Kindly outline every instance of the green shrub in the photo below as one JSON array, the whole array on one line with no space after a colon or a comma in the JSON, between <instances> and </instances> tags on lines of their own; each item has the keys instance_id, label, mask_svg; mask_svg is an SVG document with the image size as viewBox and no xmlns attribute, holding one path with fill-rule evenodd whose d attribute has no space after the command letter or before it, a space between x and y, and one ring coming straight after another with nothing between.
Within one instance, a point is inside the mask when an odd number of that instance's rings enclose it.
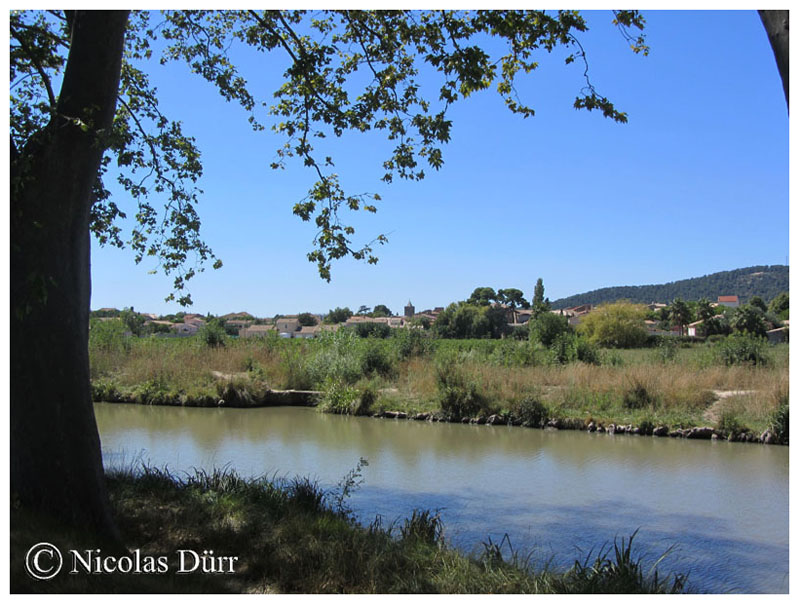
<instances>
[{"instance_id":1,"label":"green shrub","mask_svg":"<svg viewBox=\"0 0 800 605\"><path fill-rule=\"evenodd\" d=\"M92 392L92 400L98 402L117 402L123 400L118 387L114 381L97 380L92 382L91 386Z\"/></svg>"},{"instance_id":2,"label":"green shrub","mask_svg":"<svg viewBox=\"0 0 800 605\"><path fill-rule=\"evenodd\" d=\"M360 394L351 409L352 415L361 416L369 415L372 411L373 406L378 397L378 389L370 383L360 390Z\"/></svg>"},{"instance_id":3,"label":"green shrub","mask_svg":"<svg viewBox=\"0 0 800 605\"><path fill-rule=\"evenodd\" d=\"M577 327L578 331L593 343L599 346L615 348L630 348L642 346L646 343L648 336L644 324L647 314L647 309L644 305L636 304L624 301L601 305L586 315Z\"/></svg>"},{"instance_id":4,"label":"green shrub","mask_svg":"<svg viewBox=\"0 0 800 605\"><path fill-rule=\"evenodd\" d=\"M747 427L741 423L737 415L732 411L728 409L723 409L718 421L716 427L720 432L727 436L732 434L737 435L743 432L749 431L748 427Z\"/></svg>"},{"instance_id":5,"label":"green shrub","mask_svg":"<svg viewBox=\"0 0 800 605\"><path fill-rule=\"evenodd\" d=\"M601 361L599 350L597 347L582 336L578 335L575 341L575 348L578 361L589 364L596 365L600 365Z\"/></svg>"},{"instance_id":6,"label":"green shrub","mask_svg":"<svg viewBox=\"0 0 800 605\"><path fill-rule=\"evenodd\" d=\"M652 435L654 430L656 427L654 421L650 418L645 418L640 421L638 427L641 434L648 435Z\"/></svg>"},{"instance_id":7,"label":"green shrub","mask_svg":"<svg viewBox=\"0 0 800 605\"><path fill-rule=\"evenodd\" d=\"M90 320L89 345L90 350L95 349L107 352L115 352L113 351L128 353L130 350L130 337L126 335L127 329L124 323L118 319L105 320L95 319Z\"/></svg>"},{"instance_id":8,"label":"green shrub","mask_svg":"<svg viewBox=\"0 0 800 605\"><path fill-rule=\"evenodd\" d=\"M359 354L360 348L358 339L354 332L347 330L340 330L332 334L326 334L316 343L318 350L308 363L308 372L313 383L319 385L323 384L329 379L343 382L347 384L354 384L363 374L361 359Z\"/></svg>"},{"instance_id":9,"label":"green shrub","mask_svg":"<svg viewBox=\"0 0 800 605\"><path fill-rule=\"evenodd\" d=\"M617 351L613 350L605 350L600 358L601 360L601 364L603 365L615 367L620 367L624 365L624 361L621 355Z\"/></svg>"},{"instance_id":10,"label":"green shrub","mask_svg":"<svg viewBox=\"0 0 800 605\"><path fill-rule=\"evenodd\" d=\"M623 393L623 406L628 409L640 409L652 406L656 403L656 398L647 385L638 379L634 379L630 387Z\"/></svg>"},{"instance_id":11,"label":"green shrub","mask_svg":"<svg viewBox=\"0 0 800 605\"><path fill-rule=\"evenodd\" d=\"M314 385L314 378L309 367L309 363L306 357L300 349L296 347L286 347L283 351L283 355L280 363L285 376L285 389L310 390Z\"/></svg>"},{"instance_id":12,"label":"green shrub","mask_svg":"<svg viewBox=\"0 0 800 605\"><path fill-rule=\"evenodd\" d=\"M436 364L436 378L439 403L443 412L449 416L456 419L474 416L484 408L486 401L476 382L467 376L454 361L452 360Z\"/></svg>"},{"instance_id":13,"label":"green shrub","mask_svg":"<svg viewBox=\"0 0 800 605\"><path fill-rule=\"evenodd\" d=\"M506 367L527 367L537 365L537 345L531 342L508 339L494 342L495 346L487 361L493 364Z\"/></svg>"},{"instance_id":14,"label":"green shrub","mask_svg":"<svg viewBox=\"0 0 800 605\"><path fill-rule=\"evenodd\" d=\"M546 347L551 347L556 341L558 337L566 333L570 332L570 328L567 317L550 312L542 312L536 319L532 319L529 323L529 335L531 340L540 343Z\"/></svg>"},{"instance_id":15,"label":"green shrub","mask_svg":"<svg viewBox=\"0 0 800 605\"><path fill-rule=\"evenodd\" d=\"M770 421L770 429L776 436L778 442L784 444L789 444L789 398L787 393L781 396L781 402L778 408L772 415Z\"/></svg>"},{"instance_id":16,"label":"green shrub","mask_svg":"<svg viewBox=\"0 0 800 605\"><path fill-rule=\"evenodd\" d=\"M337 380L329 378L326 382L319 404L319 409L326 412L340 414L350 414L358 406L359 396L359 391L354 387L349 386Z\"/></svg>"},{"instance_id":17,"label":"green shrub","mask_svg":"<svg viewBox=\"0 0 800 605\"><path fill-rule=\"evenodd\" d=\"M419 357L428 354L430 350L430 340L421 329L398 329L394 331L394 342L396 354L399 360L404 360L413 357Z\"/></svg>"},{"instance_id":18,"label":"green shrub","mask_svg":"<svg viewBox=\"0 0 800 605\"><path fill-rule=\"evenodd\" d=\"M209 347L214 348L225 346L226 338L226 334L224 326L217 320L210 320L198 330L197 337L202 343Z\"/></svg>"},{"instance_id":19,"label":"green shrub","mask_svg":"<svg viewBox=\"0 0 800 605\"><path fill-rule=\"evenodd\" d=\"M249 379L235 378L218 381L216 384L216 391L218 399L223 401L228 404L249 405L256 403L257 397L253 390L253 384Z\"/></svg>"},{"instance_id":20,"label":"green shrub","mask_svg":"<svg viewBox=\"0 0 800 605\"><path fill-rule=\"evenodd\" d=\"M512 406L511 412L515 418L519 419L527 426L539 427L544 426L550 415L550 409L536 397L528 396L518 403Z\"/></svg>"},{"instance_id":21,"label":"green shrub","mask_svg":"<svg viewBox=\"0 0 800 605\"><path fill-rule=\"evenodd\" d=\"M361 338L366 338L370 337L377 338L386 338L390 336L392 330L386 323L372 322L364 322L355 324L354 329L355 333Z\"/></svg>"},{"instance_id":22,"label":"green shrub","mask_svg":"<svg viewBox=\"0 0 800 605\"><path fill-rule=\"evenodd\" d=\"M160 374L149 379L138 385L134 392L134 400L139 403L156 405L167 404L171 403L172 398L170 395L168 387L168 380Z\"/></svg>"},{"instance_id":23,"label":"green shrub","mask_svg":"<svg viewBox=\"0 0 800 605\"><path fill-rule=\"evenodd\" d=\"M365 343L361 350L360 361L361 373L365 376L370 376L376 374L383 376L389 376L393 374L394 368L390 357L387 353L385 347L381 346L381 343L370 338Z\"/></svg>"},{"instance_id":24,"label":"green shrub","mask_svg":"<svg viewBox=\"0 0 800 605\"><path fill-rule=\"evenodd\" d=\"M666 364L675 360L676 359L679 347L678 342L673 338L659 338L656 348L656 358L658 362Z\"/></svg>"},{"instance_id":25,"label":"green shrub","mask_svg":"<svg viewBox=\"0 0 800 605\"><path fill-rule=\"evenodd\" d=\"M576 336L567 332L563 332L556 335L549 349L553 363L564 365L576 361L577 359Z\"/></svg>"},{"instance_id":26,"label":"green shrub","mask_svg":"<svg viewBox=\"0 0 800 605\"><path fill-rule=\"evenodd\" d=\"M716 346L716 355L718 362L728 366L740 364L760 366L768 364L767 343L766 339L760 337L744 334L733 334L721 341Z\"/></svg>"}]
</instances>

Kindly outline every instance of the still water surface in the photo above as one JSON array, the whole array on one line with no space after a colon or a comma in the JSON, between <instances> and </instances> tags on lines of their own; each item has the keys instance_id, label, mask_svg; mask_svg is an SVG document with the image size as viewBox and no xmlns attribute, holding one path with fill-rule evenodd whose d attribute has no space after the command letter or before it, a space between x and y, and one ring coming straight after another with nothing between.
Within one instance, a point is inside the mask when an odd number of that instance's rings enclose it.
<instances>
[{"instance_id":1,"label":"still water surface","mask_svg":"<svg viewBox=\"0 0 800 605\"><path fill-rule=\"evenodd\" d=\"M534 553L533 560L563 566L640 528L635 542L640 553L654 558L676 545L661 570L688 573L693 589L704 592L787 592L789 587L789 448L782 447L531 429L359 418L321 414L310 408L214 409L146 406L129 404L95 404L106 467L129 465L140 460L175 472L228 467L245 476L307 476L332 489L364 456L370 464L362 470L364 482L348 501L364 523L380 515L386 524L408 516L414 508L440 509L448 542L467 552L481 552L484 541L500 542L506 533L515 550Z\"/></svg>"}]
</instances>

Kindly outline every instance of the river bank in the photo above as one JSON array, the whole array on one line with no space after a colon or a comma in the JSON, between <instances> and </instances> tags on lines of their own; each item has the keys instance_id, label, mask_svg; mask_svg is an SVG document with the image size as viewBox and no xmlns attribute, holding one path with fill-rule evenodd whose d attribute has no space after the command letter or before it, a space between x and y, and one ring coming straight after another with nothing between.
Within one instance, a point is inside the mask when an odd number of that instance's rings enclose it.
<instances>
[{"instance_id":1,"label":"river bank","mask_svg":"<svg viewBox=\"0 0 800 605\"><path fill-rule=\"evenodd\" d=\"M358 415L481 424L509 424L533 427L769 443L788 442L788 345L769 347L767 362L760 366L720 363L712 346L695 345L664 350L603 350L598 364L553 362L528 342L506 341L427 341L421 338L410 344L399 339L361 339L345 333L316 341L257 340L229 341L225 347L210 348L192 340L131 339L115 347L91 348L93 397L97 401L208 407L254 407L266 405L318 405L322 411Z\"/></svg>"},{"instance_id":2,"label":"river bank","mask_svg":"<svg viewBox=\"0 0 800 605\"><path fill-rule=\"evenodd\" d=\"M313 593L647 593L684 592L685 577L645 571L631 543L634 537L621 539L594 557L578 560L566 571L549 571L545 562L529 561L523 553L512 553L498 545L487 546L482 556L465 556L446 543L438 515L417 509L401 522L387 529L378 521L367 526L357 524L347 506L347 493L325 491L308 478L281 482L263 479L246 480L231 472L197 472L180 479L162 470L146 467L137 471L113 472L106 474L114 514L130 554L119 556L112 573L62 573L48 581L34 580L25 573L23 563L29 546L45 539L62 550L92 551L97 558L110 551L90 535L66 531L56 522L12 506L11 557L11 592L72 592ZM133 573L119 561L129 558L131 571L151 560L151 572ZM204 566L189 573L175 573L196 560L190 550ZM206 567L212 554L219 565Z\"/></svg>"}]
</instances>

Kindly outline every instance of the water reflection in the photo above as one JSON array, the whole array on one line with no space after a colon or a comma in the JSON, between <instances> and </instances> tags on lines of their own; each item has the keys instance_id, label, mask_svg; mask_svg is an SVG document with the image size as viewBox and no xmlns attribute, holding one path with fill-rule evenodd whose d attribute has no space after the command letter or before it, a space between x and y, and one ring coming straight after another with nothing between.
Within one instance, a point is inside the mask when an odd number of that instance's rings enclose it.
<instances>
[{"instance_id":1,"label":"water reflection","mask_svg":"<svg viewBox=\"0 0 800 605\"><path fill-rule=\"evenodd\" d=\"M231 466L244 475L308 475L332 487L364 456L371 463L364 470L365 484L351 502L367 522L379 514L388 521L407 514L414 508L441 508L451 542L469 551L491 536L496 543L508 531L515 549L539 549L545 559L556 555L556 563L567 564L580 553L641 528L639 545L656 556L675 543L680 547L680 561L695 584L714 592L784 592L788 591L788 448L650 438L408 421L393 421L325 415L308 408L216 409L156 407L98 403L96 413L107 465L120 464L120 452L129 459L139 453L153 464L179 470Z\"/></svg>"}]
</instances>

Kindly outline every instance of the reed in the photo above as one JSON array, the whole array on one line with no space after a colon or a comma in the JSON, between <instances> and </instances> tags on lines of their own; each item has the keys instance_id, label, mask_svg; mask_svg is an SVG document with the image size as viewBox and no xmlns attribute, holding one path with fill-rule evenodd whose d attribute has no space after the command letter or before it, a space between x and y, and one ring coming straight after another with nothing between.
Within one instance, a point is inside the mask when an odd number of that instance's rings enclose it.
<instances>
[{"instance_id":1,"label":"reed","mask_svg":"<svg viewBox=\"0 0 800 605\"><path fill-rule=\"evenodd\" d=\"M394 409L411 413L440 410L467 414L511 410L529 395L539 398L556 416L631 422L645 417L656 423L704 425L721 391L741 393L725 403L742 422L756 431L768 428L773 413L781 406L773 391L789 389L788 344L758 349L767 361L761 365L724 363L717 354L717 345L674 346L667 353L653 349L601 351L598 356L604 363L554 363L547 351L524 341L445 341L405 335L376 340L344 333L310 341L272 339L256 340L227 339L225 347L209 347L195 339L129 339L124 346L99 345L90 350L95 397L157 403L166 399L187 403L221 396L253 397L267 388L323 389L332 381L362 390L368 382L375 393L369 407L357 406L363 414L370 408Z\"/></svg>"}]
</instances>

